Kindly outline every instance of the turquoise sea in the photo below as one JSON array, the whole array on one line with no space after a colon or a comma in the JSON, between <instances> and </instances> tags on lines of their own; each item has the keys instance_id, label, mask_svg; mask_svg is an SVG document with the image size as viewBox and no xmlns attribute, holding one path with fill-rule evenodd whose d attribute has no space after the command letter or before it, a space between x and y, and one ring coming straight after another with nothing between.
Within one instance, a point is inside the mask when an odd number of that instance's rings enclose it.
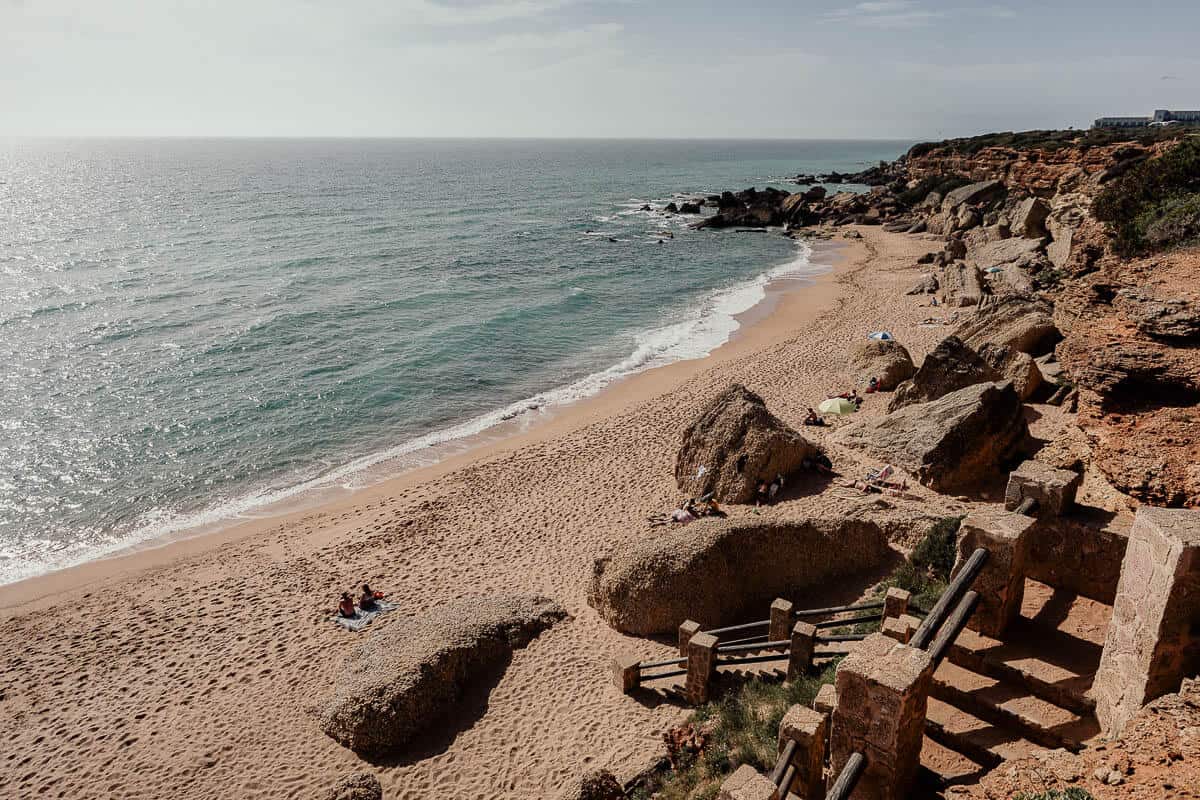
<instances>
[{"instance_id":1,"label":"turquoise sea","mask_svg":"<svg viewBox=\"0 0 1200 800\"><path fill-rule=\"evenodd\" d=\"M851 171L903 153L909 142L757 141L369 140L17 140L0 144L0 584L255 510L320 485L348 486L430 460L431 445L451 443L510 419L531 419L647 367L703 356L731 336L737 315L762 299L767 282L812 274L806 248L780 236L689 229L694 218L638 210L691 195L770 184L793 190L783 179L798 172Z\"/></svg>"}]
</instances>

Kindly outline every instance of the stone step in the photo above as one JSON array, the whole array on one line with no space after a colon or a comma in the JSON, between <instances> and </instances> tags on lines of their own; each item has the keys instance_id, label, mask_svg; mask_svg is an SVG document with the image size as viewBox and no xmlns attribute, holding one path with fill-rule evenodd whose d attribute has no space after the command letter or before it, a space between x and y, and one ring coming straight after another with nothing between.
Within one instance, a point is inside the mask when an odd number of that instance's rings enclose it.
<instances>
[{"instance_id":1,"label":"stone step","mask_svg":"<svg viewBox=\"0 0 1200 800\"><path fill-rule=\"evenodd\" d=\"M1070 641L1070 636L1061 631L1047 629L1030 620L1023 618L1012 625L1002 642L965 628L947 653L947 660L960 667L1019 687L1046 702L1068 710L1080 717L1094 713L1094 702L1088 695L1099 660L1100 645L1084 641Z\"/></svg>"},{"instance_id":2,"label":"stone step","mask_svg":"<svg viewBox=\"0 0 1200 800\"><path fill-rule=\"evenodd\" d=\"M931 690L932 696L995 727L1013 731L1022 738L1046 748L1065 748L1077 751L1082 743L1099 732L1093 715L1079 715L1029 692L1024 684L1005 681L966 669L950 661L943 661L934 675Z\"/></svg>"},{"instance_id":3,"label":"stone step","mask_svg":"<svg viewBox=\"0 0 1200 800\"><path fill-rule=\"evenodd\" d=\"M922 761L943 775L949 783L960 782L974 782L1001 761L1049 751L1049 749L1025 738L1018 732L983 720L935 697L930 697L928 701L926 733L926 743L932 741L940 748L952 751L962 758L959 762L950 762L949 768L942 765L935 766L927 761L927 755L923 750ZM932 751L929 755L930 762L934 757Z\"/></svg>"}]
</instances>

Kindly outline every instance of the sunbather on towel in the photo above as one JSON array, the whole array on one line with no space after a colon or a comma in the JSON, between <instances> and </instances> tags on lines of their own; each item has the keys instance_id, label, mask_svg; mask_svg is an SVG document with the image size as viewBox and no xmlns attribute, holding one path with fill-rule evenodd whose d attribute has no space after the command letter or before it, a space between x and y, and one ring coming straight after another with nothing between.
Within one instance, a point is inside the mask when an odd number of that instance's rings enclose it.
<instances>
[{"instance_id":1,"label":"sunbather on towel","mask_svg":"<svg viewBox=\"0 0 1200 800\"><path fill-rule=\"evenodd\" d=\"M338 607L338 615L345 618L354 618L356 614L355 604L351 596L348 592L344 592L341 597Z\"/></svg>"},{"instance_id":2,"label":"sunbather on towel","mask_svg":"<svg viewBox=\"0 0 1200 800\"><path fill-rule=\"evenodd\" d=\"M364 610L375 610L377 606L377 601L384 598L385 595L381 592L373 591L368 584L363 584L363 591L359 603L360 608Z\"/></svg>"}]
</instances>

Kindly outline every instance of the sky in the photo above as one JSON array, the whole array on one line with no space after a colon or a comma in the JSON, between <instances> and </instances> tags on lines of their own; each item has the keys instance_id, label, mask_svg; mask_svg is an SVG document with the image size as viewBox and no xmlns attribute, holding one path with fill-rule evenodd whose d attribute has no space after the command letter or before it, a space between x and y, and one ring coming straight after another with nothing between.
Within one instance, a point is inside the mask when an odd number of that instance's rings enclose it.
<instances>
[{"instance_id":1,"label":"sky","mask_svg":"<svg viewBox=\"0 0 1200 800\"><path fill-rule=\"evenodd\" d=\"M871 0L860 2L797 0L656 0L0 0L0 136L299 136L829 138L931 139L999 130L1088 126L1096 116L1148 114L1155 108L1200 109L1200 0L995 0Z\"/></svg>"}]
</instances>

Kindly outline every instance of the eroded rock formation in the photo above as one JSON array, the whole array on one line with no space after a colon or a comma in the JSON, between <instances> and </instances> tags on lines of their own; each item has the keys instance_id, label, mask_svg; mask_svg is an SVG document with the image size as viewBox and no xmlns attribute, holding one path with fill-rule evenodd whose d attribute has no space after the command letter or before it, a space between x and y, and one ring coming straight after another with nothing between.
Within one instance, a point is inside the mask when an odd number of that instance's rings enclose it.
<instances>
[{"instance_id":1,"label":"eroded rock formation","mask_svg":"<svg viewBox=\"0 0 1200 800\"><path fill-rule=\"evenodd\" d=\"M701 497L711 491L718 502L745 503L754 499L760 481L770 482L780 475L786 477L799 469L804 461L813 458L820 450L772 414L760 397L743 386L735 384L705 406L697 420L684 432L682 444L677 456L675 473L679 489L688 496Z\"/></svg>"},{"instance_id":2,"label":"eroded rock formation","mask_svg":"<svg viewBox=\"0 0 1200 800\"><path fill-rule=\"evenodd\" d=\"M838 431L836 439L848 447L865 450L884 462L895 464L913 475L923 484L941 492L959 492L975 488L1002 473L1004 465L1016 457L1027 444L1029 435L1020 398L1010 382L973 384L931 402L907 406L884 417L854 422Z\"/></svg>"},{"instance_id":3,"label":"eroded rock formation","mask_svg":"<svg viewBox=\"0 0 1200 800\"><path fill-rule=\"evenodd\" d=\"M855 344L848 357L848 365L856 377L856 383L867 384L872 377L878 380L878 388L883 391L891 391L914 374L915 368L910 354L902 344L893 340L864 339Z\"/></svg>"},{"instance_id":4,"label":"eroded rock formation","mask_svg":"<svg viewBox=\"0 0 1200 800\"><path fill-rule=\"evenodd\" d=\"M640 541L628 549L596 561L588 601L613 628L630 634L649 635L674 631L687 618L709 627L732 621L749 608L764 608L774 598L877 567L890 557L888 525L908 525L923 531L933 521L933 517L887 522L875 518L866 504L848 508L844 517L778 521L704 519L661 536Z\"/></svg>"},{"instance_id":5,"label":"eroded rock formation","mask_svg":"<svg viewBox=\"0 0 1200 800\"><path fill-rule=\"evenodd\" d=\"M460 599L418 616L385 622L348 657L320 716L321 730L340 743L362 754L381 755L396 751L452 712L468 686L505 667L515 651L568 615L556 602L533 596Z\"/></svg>"},{"instance_id":6,"label":"eroded rock formation","mask_svg":"<svg viewBox=\"0 0 1200 800\"><path fill-rule=\"evenodd\" d=\"M1001 374L956 336L950 336L941 341L926 357L912 378L899 385L889 405L889 411L894 411L909 405L931 401L970 385L998 380Z\"/></svg>"}]
</instances>

